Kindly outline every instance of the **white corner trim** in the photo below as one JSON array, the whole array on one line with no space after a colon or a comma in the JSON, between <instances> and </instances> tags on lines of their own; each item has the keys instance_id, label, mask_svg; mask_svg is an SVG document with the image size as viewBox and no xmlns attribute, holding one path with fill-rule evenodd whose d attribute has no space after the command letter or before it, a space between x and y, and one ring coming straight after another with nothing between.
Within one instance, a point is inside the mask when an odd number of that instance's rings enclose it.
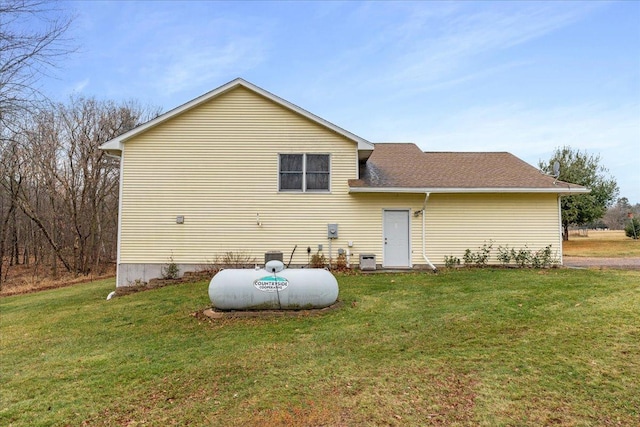
<instances>
[{"instance_id":1,"label":"white corner trim","mask_svg":"<svg viewBox=\"0 0 640 427\"><path fill-rule=\"evenodd\" d=\"M122 203L123 197L124 157L124 150L122 150L121 153L119 169L119 177L118 200L118 212L117 233L116 256L116 287L120 283L119 279L121 275L121 249L122 227Z\"/></svg>"}]
</instances>

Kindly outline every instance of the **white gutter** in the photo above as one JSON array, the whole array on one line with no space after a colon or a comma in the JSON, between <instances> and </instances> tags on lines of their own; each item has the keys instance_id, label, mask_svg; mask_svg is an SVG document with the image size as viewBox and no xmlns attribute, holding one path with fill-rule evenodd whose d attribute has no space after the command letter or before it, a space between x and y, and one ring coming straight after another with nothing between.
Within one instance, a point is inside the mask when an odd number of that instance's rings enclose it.
<instances>
[{"instance_id":1,"label":"white gutter","mask_svg":"<svg viewBox=\"0 0 640 427\"><path fill-rule=\"evenodd\" d=\"M425 224L426 218L425 211L428 200L430 196L429 192L425 192L425 198L421 213L422 215L422 255L424 259L434 272L437 272L437 268L431 263L426 254L426 228Z\"/></svg>"},{"instance_id":2,"label":"white gutter","mask_svg":"<svg viewBox=\"0 0 640 427\"><path fill-rule=\"evenodd\" d=\"M453 193L540 193L563 194L590 193L590 189L579 186L574 187L560 188L541 188L505 187L499 187L455 188L431 188L409 187L350 187L348 191L351 193L434 193L450 194Z\"/></svg>"}]
</instances>

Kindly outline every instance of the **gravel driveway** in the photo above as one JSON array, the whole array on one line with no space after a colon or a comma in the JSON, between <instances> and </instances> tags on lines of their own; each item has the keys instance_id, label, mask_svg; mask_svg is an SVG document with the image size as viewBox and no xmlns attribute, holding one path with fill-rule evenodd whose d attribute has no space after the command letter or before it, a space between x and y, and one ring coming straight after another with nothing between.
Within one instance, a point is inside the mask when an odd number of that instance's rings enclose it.
<instances>
[{"instance_id":1,"label":"gravel driveway","mask_svg":"<svg viewBox=\"0 0 640 427\"><path fill-rule=\"evenodd\" d=\"M579 257L563 256L563 263L565 267L576 268L602 268L625 269L640 270L640 257L628 258L607 258L585 257Z\"/></svg>"}]
</instances>

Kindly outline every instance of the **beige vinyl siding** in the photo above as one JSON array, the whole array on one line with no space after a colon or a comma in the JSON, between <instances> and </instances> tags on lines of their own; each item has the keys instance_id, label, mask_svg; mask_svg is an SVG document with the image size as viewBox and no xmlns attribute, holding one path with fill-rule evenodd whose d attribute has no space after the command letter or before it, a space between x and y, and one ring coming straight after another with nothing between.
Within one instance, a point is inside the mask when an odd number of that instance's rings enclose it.
<instances>
[{"instance_id":1,"label":"beige vinyl siding","mask_svg":"<svg viewBox=\"0 0 640 427\"><path fill-rule=\"evenodd\" d=\"M426 205L425 230L425 245L427 258L436 265L443 265L445 256L456 256L461 259L467 248L476 251L485 243L494 242L490 262L497 263L498 246L518 249L526 247L534 251L551 244L555 256L560 259L561 247L557 195L550 194L431 194ZM383 247L382 214L383 209L410 209L411 243L411 258L414 265L425 265L422 249L422 216L413 214L423 208L425 194L379 194L352 194L352 209L362 221L354 224L353 234L377 255L377 263L382 264Z\"/></svg>"},{"instance_id":2,"label":"beige vinyl siding","mask_svg":"<svg viewBox=\"0 0 640 427\"><path fill-rule=\"evenodd\" d=\"M307 264L307 246L315 253L320 243L329 257L328 223L339 223L339 238L331 242L333 258L340 248L351 251L352 262L357 264L360 253L375 253L379 264L384 264L382 226L384 209L410 209L410 238L412 264L425 264L422 254L422 217L412 215L423 207L425 194L349 194L348 180L357 177L357 143L242 87L238 87L198 107L174 117L126 142L123 150L121 216L119 264L166 264L170 257L178 264L205 264L219 259L227 252L242 253L262 263L266 251L281 250L287 263L295 244L297 248L292 264ZM498 244L536 249L558 242L559 233L556 195L511 194L455 195L432 194L427 204L426 217L427 254L433 263L442 265L445 255L462 256L466 248L474 249L490 239L494 239L494 256ZM331 179L330 192L278 192L278 157L279 153L307 153L330 154ZM184 216L184 224L176 224L176 216Z\"/></svg>"},{"instance_id":3,"label":"beige vinyl siding","mask_svg":"<svg viewBox=\"0 0 640 427\"><path fill-rule=\"evenodd\" d=\"M368 252L380 250L381 234L367 228L368 217L373 219L379 229L382 211L369 212L369 205L358 211L358 203L348 193L348 180L357 176L357 152L355 143L244 88L238 88L216 98L208 103L174 118L126 143L123 158L122 217L120 263L166 263L171 255L177 263L203 263L213 260L228 251L250 254L260 262L266 250L282 250L288 257L294 245L298 245L294 263L307 263L307 245L315 252L319 243L323 244L327 255L326 224L340 223L340 239L332 244L334 251L339 247L347 248L347 239L354 242L354 250L358 247ZM331 153L331 193L300 193L278 192L278 153ZM184 224L176 224L177 215L184 215ZM355 234L361 229L368 229L365 233ZM262 225L256 224L258 214Z\"/></svg>"},{"instance_id":4,"label":"beige vinyl siding","mask_svg":"<svg viewBox=\"0 0 640 427\"><path fill-rule=\"evenodd\" d=\"M560 258L561 248L557 194L502 194L434 194L429 199L426 219L427 253L431 261L437 264L444 263L444 256L458 256L461 260L466 248L476 251L485 243L493 241L492 262L497 263L498 246L518 249L526 247L535 251L551 244L556 257Z\"/></svg>"}]
</instances>

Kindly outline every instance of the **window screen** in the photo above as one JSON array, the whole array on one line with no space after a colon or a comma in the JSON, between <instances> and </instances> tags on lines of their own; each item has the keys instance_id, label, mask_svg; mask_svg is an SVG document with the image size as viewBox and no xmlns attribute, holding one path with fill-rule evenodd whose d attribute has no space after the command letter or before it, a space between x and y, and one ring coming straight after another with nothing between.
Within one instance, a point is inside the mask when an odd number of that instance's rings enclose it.
<instances>
[{"instance_id":1,"label":"window screen","mask_svg":"<svg viewBox=\"0 0 640 427\"><path fill-rule=\"evenodd\" d=\"M329 155L306 154L306 190L329 190Z\"/></svg>"},{"instance_id":2,"label":"window screen","mask_svg":"<svg viewBox=\"0 0 640 427\"><path fill-rule=\"evenodd\" d=\"M303 191L303 154L280 154L280 191L294 190Z\"/></svg>"},{"instance_id":3,"label":"window screen","mask_svg":"<svg viewBox=\"0 0 640 427\"><path fill-rule=\"evenodd\" d=\"M328 154L280 154L279 187L280 191L329 191L330 179L330 159Z\"/></svg>"}]
</instances>

